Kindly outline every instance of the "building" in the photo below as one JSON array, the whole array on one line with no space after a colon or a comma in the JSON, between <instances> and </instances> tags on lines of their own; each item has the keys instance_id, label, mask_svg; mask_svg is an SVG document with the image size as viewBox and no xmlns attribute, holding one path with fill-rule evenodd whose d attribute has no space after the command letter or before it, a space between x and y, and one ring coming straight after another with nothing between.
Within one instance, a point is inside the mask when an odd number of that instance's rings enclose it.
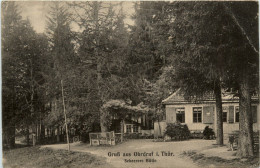
<instances>
[{"instance_id":1,"label":"building","mask_svg":"<svg viewBox=\"0 0 260 168\"><path fill-rule=\"evenodd\" d=\"M208 126L216 132L216 108L214 96L212 95L205 96L203 99L191 100L187 100L184 96L179 89L169 97L162 101L162 103L165 107L165 114L166 112L165 120L158 122L154 123L154 128L155 136L162 136L165 129L168 123L173 123L177 121L187 124L188 128L192 132L196 131L197 132L203 131L206 126ZM223 130L224 136L235 131L239 131L239 98L230 93L222 93L223 121ZM259 130L258 126L260 125L259 102L258 96L254 96L256 97L252 97L252 102L251 106L253 121L253 127L254 131Z\"/></svg>"},{"instance_id":2,"label":"building","mask_svg":"<svg viewBox=\"0 0 260 168\"><path fill-rule=\"evenodd\" d=\"M110 130L116 132L114 133L134 134L142 134L142 135L147 133L151 134L153 125L152 120L149 114L149 108L141 103L137 105L131 105L132 100L123 100L113 99L115 100L110 100L104 104L102 108L103 108L104 112L108 112L111 122Z\"/></svg>"},{"instance_id":3,"label":"building","mask_svg":"<svg viewBox=\"0 0 260 168\"><path fill-rule=\"evenodd\" d=\"M119 118L114 117L111 125L110 130L112 130L116 133L121 133L122 130L120 129L123 129L123 133L126 134L147 134L149 135L153 133L153 129L151 127L151 119L145 114L141 116L133 116L125 118L124 121L123 121ZM122 122L123 124L123 128L120 126L122 126Z\"/></svg>"}]
</instances>

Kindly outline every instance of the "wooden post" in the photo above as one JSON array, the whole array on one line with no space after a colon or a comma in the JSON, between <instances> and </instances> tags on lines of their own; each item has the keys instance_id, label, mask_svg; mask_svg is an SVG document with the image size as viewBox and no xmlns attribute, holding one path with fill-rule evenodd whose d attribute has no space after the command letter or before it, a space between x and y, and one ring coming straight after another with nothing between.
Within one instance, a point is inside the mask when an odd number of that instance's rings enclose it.
<instances>
[{"instance_id":1,"label":"wooden post","mask_svg":"<svg viewBox=\"0 0 260 168\"><path fill-rule=\"evenodd\" d=\"M91 135L93 134L89 134L90 144L92 147L92 140Z\"/></svg>"},{"instance_id":2,"label":"wooden post","mask_svg":"<svg viewBox=\"0 0 260 168\"><path fill-rule=\"evenodd\" d=\"M58 126L57 129L57 142L60 142L60 126Z\"/></svg>"},{"instance_id":3,"label":"wooden post","mask_svg":"<svg viewBox=\"0 0 260 168\"><path fill-rule=\"evenodd\" d=\"M64 98L63 87L63 81L61 80L62 95L63 104L63 108L65 121L66 134L68 147L68 151L70 151L70 145L69 141L68 128L67 124L66 111Z\"/></svg>"},{"instance_id":4,"label":"wooden post","mask_svg":"<svg viewBox=\"0 0 260 168\"><path fill-rule=\"evenodd\" d=\"M121 142L123 142L124 128L125 119L123 119L121 123Z\"/></svg>"},{"instance_id":5,"label":"wooden post","mask_svg":"<svg viewBox=\"0 0 260 168\"><path fill-rule=\"evenodd\" d=\"M37 145L36 144L36 134L34 132L32 135L33 146Z\"/></svg>"}]
</instances>

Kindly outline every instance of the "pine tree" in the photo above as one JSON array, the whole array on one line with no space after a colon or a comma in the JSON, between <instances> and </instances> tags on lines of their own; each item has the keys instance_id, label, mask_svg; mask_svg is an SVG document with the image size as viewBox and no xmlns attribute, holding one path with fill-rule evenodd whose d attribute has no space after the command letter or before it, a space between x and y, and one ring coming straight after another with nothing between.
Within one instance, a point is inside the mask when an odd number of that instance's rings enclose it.
<instances>
[{"instance_id":1,"label":"pine tree","mask_svg":"<svg viewBox=\"0 0 260 168\"><path fill-rule=\"evenodd\" d=\"M68 10L67 4L64 2L52 2L50 7L50 11L48 17L47 30L46 34L50 43L49 49L49 53L52 59L53 76L49 79L51 83L57 83L53 86L51 86L50 91L54 96L52 100L55 106L54 111L55 115L62 114L60 111L63 111L64 122L66 127L67 140L68 144L68 150L70 150L69 141L67 116L66 107L70 107L67 103L72 99L70 88L72 88L74 83L73 79L74 69L76 65L75 45L73 43L74 39L73 38L74 36L71 30L70 23L71 25L71 15ZM58 103L62 104L62 108L58 109L56 108Z\"/></svg>"},{"instance_id":2,"label":"pine tree","mask_svg":"<svg viewBox=\"0 0 260 168\"><path fill-rule=\"evenodd\" d=\"M174 14L175 19L173 28L174 32L173 37L175 50L174 63L176 71L175 81L179 81L179 85L190 95L199 96L211 91L215 93L217 112L217 143L222 145L223 141L221 137L223 127L221 122L222 118L221 95L221 88L229 86L235 88L240 87L239 92L242 122L240 128L240 140L244 140L239 150L244 151L242 156L252 155L252 130L250 104L251 98L249 90L253 88L248 79L253 79L252 74L256 74L256 69L250 67L251 63L256 67L256 60L254 48L251 44L251 40L246 36L245 31L241 31L246 25L250 24L252 29L246 29L251 34L256 34L256 19L257 13L254 7L255 3L203 2L174 2L175 9ZM233 9L241 9L236 11L236 16L230 9L230 5ZM253 55L250 58L246 56L248 54ZM239 25L238 18L243 24Z\"/></svg>"},{"instance_id":3,"label":"pine tree","mask_svg":"<svg viewBox=\"0 0 260 168\"><path fill-rule=\"evenodd\" d=\"M14 34L18 28L21 23L21 17L18 11L17 5L13 2L3 2L2 5L2 40L2 69L3 67L2 74L2 93L3 107L2 111L3 123L3 142L8 144L10 147L14 147L15 143L15 124L16 120L14 116L17 111L16 100L15 86L15 82L18 77L18 69L16 63L18 58L15 57Z\"/></svg>"},{"instance_id":4,"label":"pine tree","mask_svg":"<svg viewBox=\"0 0 260 168\"><path fill-rule=\"evenodd\" d=\"M2 38L3 46L2 50L3 58L3 100L5 103L3 111L4 125L11 124L13 129L21 130L26 133L27 140L27 144L29 144L29 129L34 127L32 126L37 123L39 114L35 111L42 112L44 111L36 109L43 104L38 102L41 96L40 88L44 81L42 74L41 64L44 64L44 48L46 47L46 43L41 43L40 37L35 33L28 20L22 20L18 12L18 7L15 2L7 2L3 4L3 21L2 26L3 34ZM13 134L11 138L15 138Z\"/></svg>"},{"instance_id":5,"label":"pine tree","mask_svg":"<svg viewBox=\"0 0 260 168\"><path fill-rule=\"evenodd\" d=\"M95 114L92 112L93 116L100 117L99 122L101 125L101 131L107 131L108 129L106 126L102 125L101 109L100 109L103 103L110 99L122 97L122 92L119 91L124 83L124 79L122 79L125 75L124 68L125 60L124 60L127 43L127 32L123 22L124 15L121 9L117 14L113 8L118 5L117 3L105 2L74 2L72 5L76 11L81 11L81 15L76 15L78 19L77 22L82 30L78 37L79 49L78 51L82 69L81 69L83 77L89 82L84 82L84 87L89 89L86 95L89 103L94 102L94 106L90 106L89 111L95 111ZM92 95L96 95L94 100Z\"/></svg>"}]
</instances>

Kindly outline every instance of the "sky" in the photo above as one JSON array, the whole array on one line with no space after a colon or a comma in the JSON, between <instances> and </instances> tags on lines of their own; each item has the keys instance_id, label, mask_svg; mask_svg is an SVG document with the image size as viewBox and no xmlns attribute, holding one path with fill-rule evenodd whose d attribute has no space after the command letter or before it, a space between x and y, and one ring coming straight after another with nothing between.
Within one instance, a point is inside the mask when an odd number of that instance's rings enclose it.
<instances>
[{"instance_id":1,"label":"sky","mask_svg":"<svg viewBox=\"0 0 260 168\"><path fill-rule=\"evenodd\" d=\"M23 18L24 19L29 19L32 25L32 26L37 33L43 33L46 27L46 15L48 15L49 7L49 6L51 2L45 1L19 1L21 2L17 2L20 7L20 11ZM133 25L134 22L132 21L130 17L134 12L133 2L124 2L123 4L123 8L124 12L126 15L125 23L128 24Z\"/></svg>"}]
</instances>

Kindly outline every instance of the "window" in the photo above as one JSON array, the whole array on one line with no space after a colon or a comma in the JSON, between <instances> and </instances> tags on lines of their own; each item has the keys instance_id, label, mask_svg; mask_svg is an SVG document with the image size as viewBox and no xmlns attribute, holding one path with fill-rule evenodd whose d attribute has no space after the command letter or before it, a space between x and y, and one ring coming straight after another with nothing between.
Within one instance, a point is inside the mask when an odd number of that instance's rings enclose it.
<instances>
[{"instance_id":1,"label":"window","mask_svg":"<svg viewBox=\"0 0 260 168\"><path fill-rule=\"evenodd\" d=\"M239 106L236 106L235 109L235 122L239 122Z\"/></svg>"},{"instance_id":2,"label":"window","mask_svg":"<svg viewBox=\"0 0 260 168\"><path fill-rule=\"evenodd\" d=\"M126 125L126 133L131 133L131 125Z\"/></svg>"},{"instance_id":3,"label":"window","mask_svg":"<svg viewBox=\"0 0 260 168\"><path fill-rule=\"evenodd\" d=\"M222 118L223 122L227 122L227 111L228 111L227 107L223 107L222 112Z\"/></svg>"},{"instance_id":4,"label":"window","mask_svg":"<svg viewBox=\"0 0 260 168\"><path fill-rule=\"evenodd\" d=\"M193 122L196 123L201 123L202 121L202 107L194 107L193 110Z\"/></svg>"},{"instance_id":5,"label":"window","mask_svg":"<svg viewBox=\"0 0 260 168\"><path fill-rule=\"evenodd\" d=\"M133 127L133 131L134 133L138 133L138 126L134 125Z\"/></svg>"},{"instance_id":6,"label":"window","mask_svg":"<svg viewBox=\"0 0 260 168\"><path fill-rule=\"evenodd\" d=\"M185 108L177 108L176 111L176 120L181 123L185 123Z\"/></svg>"}]
</instances>

